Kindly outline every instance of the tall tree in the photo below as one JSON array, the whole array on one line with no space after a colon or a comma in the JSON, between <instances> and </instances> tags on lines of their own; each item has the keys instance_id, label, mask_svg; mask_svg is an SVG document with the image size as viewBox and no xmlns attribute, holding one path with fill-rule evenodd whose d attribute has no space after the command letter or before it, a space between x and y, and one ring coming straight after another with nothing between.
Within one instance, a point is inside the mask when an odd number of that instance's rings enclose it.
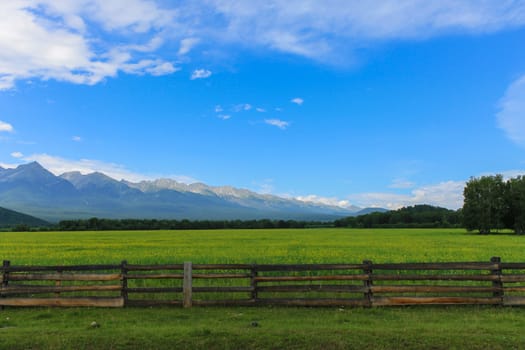
<instances>
[{"instance_id":1,"label":"tall tree","mask_svg":"<svg viewBox=\"0 0 525 350\"><path fill-rule=\"evenodd\" d=\"M504 228L504 218L507 212L506 189L506 185L501 174L493 176L483 176L479 178L472 178L468 181L464 190L464 196L463 217L465 227L469 230L477 230L482 234L488 234L494 229L498 230Z\"/></svg>"},{"instance_id":2,"label":"tall tree","mask_svg":"<svg viewBox=\"0 0 525 350\"><path fill-rule=\"evenodd\" d=\"M511 228L518 234L525 234L525 177L521 176L516 177L518 178L513 178L508 181L506 200L507 198L508 215L506 215L506 220L507 227Z\"/></svg>"}]
</instances>

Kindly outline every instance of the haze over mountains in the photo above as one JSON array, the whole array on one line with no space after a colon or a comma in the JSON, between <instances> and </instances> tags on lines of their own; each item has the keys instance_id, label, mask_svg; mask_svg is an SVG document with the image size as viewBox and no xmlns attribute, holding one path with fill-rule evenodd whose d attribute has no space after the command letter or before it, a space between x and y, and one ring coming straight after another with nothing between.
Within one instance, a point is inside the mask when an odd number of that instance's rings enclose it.
<instances>
[{"instance_id":1,"label":"haze over mountains","mask_svg":"<svg viewBox=\"0 0 525 350\"><path fill-rule=\"evenodd\" d=\"M170 179L162 179L134 183L123 180L119 181L98 172L84 175L79 172L70 172L56 176L36 162L32 162L13 169L0 168L0 206L29 214L50 221L95 217L113 218L204 219L210 220L263 219L330 220L346 216L359 214L360 208L356 207L344 208L257 193L247 190L227 186L221 187L214 187L199 183L187 185Z\"/></svg>"}]
</instances>

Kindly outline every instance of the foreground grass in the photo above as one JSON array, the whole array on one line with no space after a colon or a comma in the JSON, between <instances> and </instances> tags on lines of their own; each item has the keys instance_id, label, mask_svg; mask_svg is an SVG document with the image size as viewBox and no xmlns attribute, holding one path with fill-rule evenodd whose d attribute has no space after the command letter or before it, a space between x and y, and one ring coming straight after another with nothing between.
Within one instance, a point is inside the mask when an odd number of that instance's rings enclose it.
<instances>
[{"instance_id":1,"label":"foreground grass","mask_svg":"<svg viewBox=\"0 0 525 350\"><path fill-rule=\"evenodd\" d=\"M525 313L520 309L485 307L411 307L405 308L365 309L311 308L197 308L189 309L169 308L139 309L6 309L0 312L0 349L248 349L474 349L520 349L525 347L522 331L525 326ZM99 328L90 327L93 320L100 324Z\"/></svg>"},{"instance_id":2,"label":"foreground grass","mask_svg":"<svg viewBox=\"0 0 525 350\"><path fill-rule=\"evenodd\" d=\"M510 235L474 235L458 229L286 229L282 230L224 230L180 231L120 231L78 232L34 232L30 233L0 232L0 260L11 260L13 264L86 264L119 263L122 259L134 264L155 263L180 263L187 260L196 263L301 263L360 262L364 259L370 259L375 262L454 261L488 261L491 256L501 256L504 261L525 261L525 237Z\"/></svg>"}]
</instances>

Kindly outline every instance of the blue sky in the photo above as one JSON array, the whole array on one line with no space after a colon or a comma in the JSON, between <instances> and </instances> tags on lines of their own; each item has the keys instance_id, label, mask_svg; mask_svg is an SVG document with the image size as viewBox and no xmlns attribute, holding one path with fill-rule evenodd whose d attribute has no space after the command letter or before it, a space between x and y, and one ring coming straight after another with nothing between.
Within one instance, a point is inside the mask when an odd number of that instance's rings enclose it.
<instances>
[{"instance_id":1,"label":"blue sky","mask_svg":"<svg viewBox=\"0 0 525 350\"><path fill-rule=\"evenodd\" d=\"M525 171L525 1L429 1L419 0L362 2L341 0L323 1L239 1L53 0L15 0L0 3L0 166L9 167L35 160L57 174L72 170L104 172L118 179L138 180L167 177L188 183L198 181L211 185L229 185L271 194L345 206L378 206L391 208L422 203L458 208L462 205L462 189L468 177L499 173L512 177Z\"/></svg>"}]
</instances>

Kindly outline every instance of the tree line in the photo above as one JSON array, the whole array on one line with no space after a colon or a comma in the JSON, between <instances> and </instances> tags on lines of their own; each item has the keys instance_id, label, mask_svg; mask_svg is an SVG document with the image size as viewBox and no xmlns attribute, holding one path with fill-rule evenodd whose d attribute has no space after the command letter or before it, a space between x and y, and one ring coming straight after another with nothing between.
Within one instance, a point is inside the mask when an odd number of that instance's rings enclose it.
<instances>
[{"instance_id":1,"label":"tree line","mask_svg":"<svg viewBox=\"0 0 525 350\"><path fill-rule=\"evenodd\" d=\"M456 211L429 205L414 205L395 210L383 212L375 212L363 215L335 220L333 225L336 227L368 228L440 228L461 227L461 210Z\"/></svg>"},{"instance_id":2,"label":"tree line","mask_svg":"<svg viewBox=\"0 0 525 350\"><path fill-rule=\"evenodd\" d=\"M115 219L92 218L88 219L64 220L59 222L54 229L62 231L89 231L122 230L181 230L194 229L198 230L213 229L255 229L300 228L325 227L332 227L333 223L327 222L286 220L272 220L268 219L252 220L168 220L146 219Z\"/></svg>"},{"instance_id":3,"label":"tree line","mask_svg":"<svg viewBox=\"0 0 525 350\"><path fill-rule=\"evenodd\" d=\"M497 232L504 229L509 229L518 234L525 234L525 177L519 176L505 181L502 175L495 175L491 176L484 176L477 178L471 178L467 183L464 189L463 224L466 229L470 231L476 230L482 234L489 234L495 231Z\"/></svg>"}]
</instances>

